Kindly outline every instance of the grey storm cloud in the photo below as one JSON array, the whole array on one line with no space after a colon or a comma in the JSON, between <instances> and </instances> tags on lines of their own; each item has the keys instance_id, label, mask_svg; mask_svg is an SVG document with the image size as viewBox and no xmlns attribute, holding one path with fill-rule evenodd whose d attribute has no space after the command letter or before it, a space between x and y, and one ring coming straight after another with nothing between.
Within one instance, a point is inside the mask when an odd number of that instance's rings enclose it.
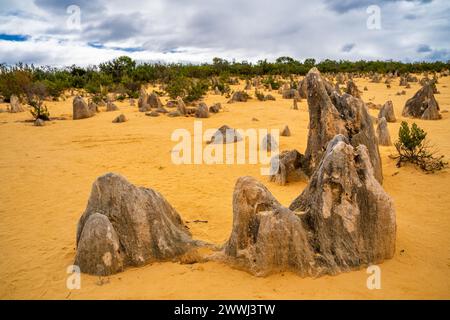
<instances>
[{"instance_id":1,"label":"grey storm cloud","mask_svg":"<svg viewBox=\"0 0 450 320\"><path fill-rule=\"evenodd\" d=\"M342 49L342 52L350 52L355 46L356 45L352 43L350 44L346 44L342 47L341 51Z\"/></svg>"},{"instance_id":2,"label":"grey storm cloud","mask_svg":"<svg viewBox=\"0 0 450 320\"><path fill-rule=\"evenodd\" d=\"M423 44L421 45L419 45L418 49L417 47L417 52L420 53L427 53L432 51L432 50L429 45Z\"/></svg>"},{"instance_id":3,"label":"grey storm cloud","mask_svg":"<svg viewBox=\"0 0 450 320\"><path fill-rule=\"evenodd\" d=\"M46 10L56 14L64 15L66 12L68 7L72 5L76 5L83 9L86 14L97 14L105 12L106 8L105 4L101 1L89 0L34 0L35 5L43 10Z\"/></svg>"},{"instance_id":4,"label":"grey storm cloud","mask_svg":"<svg viewBox=\"0 0 450 320\"><path fill-rule=\"evenodd\" d=\"M430 3L434 0L325 0L326 4L332 9L337 12L342 13L348 12L348 11L356 9L366 8L371 5L375 5L382 6L387 4L391 4L397 2L413 2L419 4L425 4Z\"/></svg>"},{"instance_id":5,"label":"grey storm cloud","mask_svg":"<svg viewBox=\"0 0 450 320\"><path fill-rule=\"evenodd\" d=\"M139 13L135 13L133 14L117 14L109 16L103 20L89 22L85 24L86 26L83 31L83 36L87 39L93 41L105 42L129 39L138 36L144 28L147 21L143 15Z\"/></svg>"},{"instance_id":6,"label":"grey storm cloud","mask_svg":"<svg viewBox=\"0 0 450 320\"><path fill-rule=\"evenodd\" d=\"M450 60L450 21L450 0L324 0L310 1L288 0L273 1L265 0L230 1L214 0L153 0L145 2L136 0L121 1L117 0L23 0L34 5L17 5L11 0L6 0L8 8L0 2L0 34L17 34L19 30L30 37L29 43L15 44L14 48L0 47L0 62L9 61L11 52L17 52L18 57L37 60L45 64L45 56L33 49L33 41L39 41L36 46L45 47L44 39L54 39L47 47L49 62L60 61L70 64L89 58L89 63L98 62L125 51L131 56L151 60L162 53L166 57L174 56L183 61L206 61L215 56L253 61L266 58L272 60L280 56L290 56L301 60L306 58L325 59L389 59L409 61L414 60ZM71 30L66 27L67 7L75 4L81 8L81 30ZM369 15L366 10L369 5L379 5L381 9L381 30L369 30L366 23Z\"/></svg>"}]
</instances>

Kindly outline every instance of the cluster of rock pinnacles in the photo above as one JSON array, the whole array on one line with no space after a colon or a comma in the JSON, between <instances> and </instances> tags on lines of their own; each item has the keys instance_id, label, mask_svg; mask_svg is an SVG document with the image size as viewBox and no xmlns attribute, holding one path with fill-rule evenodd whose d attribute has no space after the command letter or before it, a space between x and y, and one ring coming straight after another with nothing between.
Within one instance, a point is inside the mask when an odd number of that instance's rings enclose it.
<instances>
[{"instance_id":1,"label":"cluster of rock pinnacles","mask_svg":"<svg viewBox=\"0 0 450 320\"><path fill-rule=\"evenodd\" d=\"M280 204L265 186L252 177L242 177L237 180L233 195L233 224L230 238L218 251L200 259L221 261L259 276L276 272L291 271L303 276L331 275L382 262L394 256L396 235L396 217L392 200L382 187L382 166L372 120L363 101L347 93L341 95L314 68L308 73L302 86L307 93L310 120L308 141L305 154L285 154L285 159L293 159L309 179L307 187L287 208ZM193 239L178 213L164 198L161 194L151 189L134 186L120 175L109 173L94 181L87 207L79 221L77 233L77 249L75 263L85 273L104 276L123 271L127 266L140 266L156 261L167 261L180 260L200 247L209 245Z\"/></svg>"}]
</instances>

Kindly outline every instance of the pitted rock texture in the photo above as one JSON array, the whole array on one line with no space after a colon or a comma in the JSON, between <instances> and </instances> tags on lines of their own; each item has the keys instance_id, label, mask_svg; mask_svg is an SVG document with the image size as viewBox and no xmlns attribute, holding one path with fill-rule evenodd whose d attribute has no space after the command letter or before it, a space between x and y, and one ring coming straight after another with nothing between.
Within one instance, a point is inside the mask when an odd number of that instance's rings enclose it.
<instances>
[{"instance_id":1,"label":"pitted rock texture","mask_svg":"<svg viewBox=\"0 0 450 320\"><path fill-rule=\"evenodd\" d=\"M317 69L313 68L309 72L306 77L308 91L309 125L308 141L305 156L307 165L305 169L305 173L310 176L313 174L321 159L328 143L336 134L341 134L348 138L351 144L355 147L362 143L367 147L377 180L382 183L383 178L381 161L373 123L366 106L363 101L348 94L340 95L335 91L328 93L325 83Z\"/></svg>"},{"instance_id":2,"label":"pitted rock texture","mask_svg":"<svg viewBox=\"0 0 450 320\"><path fill-rule=\"evenodd\" d=\"M396 226L395 211L392 201L375 177L367 148L363 145L354 148L343 135L337 135L329 144L319 165L306 188L298 198L293 201L289 208L283 207L262 184L250 177L238 178L233 196L233 225L231 234L223 249L224 260L255 275L265 275L276 272L287 271L295 272L302 276L318 276L327 274L331 275L360 268L367 265L379 263L393 256L395 249Z\"/></svg>"},{"instance_id":3,"label":"pitted rock texture","mask_svg":"<svg viewBox=\"0 0 450 320\"><path fill-rule=\"evenodd\" d=\"M440 111L439 105L434 96L432 84L425 84L421 89L417 91L415 95L407 101L403 110L401 114L405 117L420 118L424 120L437 120L442 118Z\"/></svg>"},{"instance_id":4,"label":"pitted rock texture","mask_svg":"<svg viewBox=\"0 0 450 320\"><path fill-rule=\"evenodd\" d=\"M121 176L113 173L109 173L100 177L94 182L86 210L81 217L78 223L77 234L77 255L76 262L78 262L82 272L101 275L111 274L119 271L128 266L141 266L156 261L170 260L180 256L196 246L197 242L192 240L191 236L176 210L167 202L161 194L151 189L134 186ZM101 264L100 258L106 255L111 257L111 266ZM102 215L101 219L90 220L92 215ZM111 234L104 231L111 229ZM117 249L116 243L120 243ZM101 267L98 268L99 260Z\"/></svg>"},{"instance_id":5,"label":"pitted rock texture","mask_svg":"<svg viewBox=\"0 0 450 320\"><path fill-rule=\"evenodd\" d=\"M310 236L310 243L317 257L316 261L320 268L324 268L327 273L334 274L369 264L375 264L392 257L395 250L396 224L395 211L392 200L382 187L376 178L367 148L363 145L354 148L343 135L337 135L328 145L324 156L305 190L289 205L291 210L301 212L302 221Z\"/></svg>"}]
</instances>

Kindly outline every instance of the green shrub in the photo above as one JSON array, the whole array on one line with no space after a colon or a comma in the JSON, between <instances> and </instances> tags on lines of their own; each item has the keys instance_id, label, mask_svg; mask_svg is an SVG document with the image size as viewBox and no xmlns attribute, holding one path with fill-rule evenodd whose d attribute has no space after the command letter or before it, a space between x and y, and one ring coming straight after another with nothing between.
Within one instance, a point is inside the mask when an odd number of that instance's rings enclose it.
<instances>
[{"instance_id":1,"label":"green shrub","mask_svg":"<svg viewBox=\"0 0 450 320\"><path fill-rule=\"evenodd\" d=\"M225 82L219 81L215 86L219 89L222 94L227 93L229 93L231 89L230 89L229 85ZM215 88L216 87L212 88L215 89Z\"/></svg>"},{"instance_id":2,"label":"green shrub","mask_svg":"<svg viewBox=\"0 0 450 320\"><path fill-rule=\"evenodd\" d=\"M196 101L202 98L206 93L208 89L208 85L204 80L201 80L192 82L188 90L188 93L184 100L189 103L190 102Z\"/></svg>"},{"instance_id":3,"label":"green shrub","mask_svg":"<svg viewBox=\"0 0 450 320\"><path fill-rule=\"evenodd\" d=\"M17 95L18 97L22 96L26 94L26 90L32 83L32 79L30 71L20 70L7 70L5 69L0 71L0 93L5 97L5 101L8 102L12 94Z\"/></svg>"},{"instance_id":4,"label":"green shrub","mask_svg":"<svg viewBox=\"0 0 450 320\"><path fill-rule=\"evenodd\" d=\"M30 111L35 120L40 119L46 121L50 120L50 114L46 106L44 105L43 104L42 100L36 99L37 100L33 100L29 101L29 105L31 106L31 110Z\"/></svg>"},{"instance_id":5,"label":"green shrub","mask_svg":"<svg viewBox=\"0 0 450 320\"><path fill-rule=\"evenodd\" d=\"M280 88L281 84L278 82L274 80L272 76L269 76L269 77L263 80L263 84L264 84L266 88L268 88L270 84L273 90L278 90Z\"/></svg>"},{"instance_id":6,"label":"green shrub","mask_svg":"<svg viewBox=\"0 0 450 320\"><path fill-rule=\"evenodd\" d=\"M177 77L171 80L170 80L165 89L167 93L168 93L170 98L175 99L178 97L182 97L183 98L187 95L188 89L190 84L188 79L184 77Z\"/></svg>"},{"instance_id":7,"label":"green shrub","mask_svg":"<svg viewBox=\"0 0 450 320\"><path fill-rule=\"evenodd\" d=\"M94 102L96 104L102 103L101 102L106 100L107 97L101 94L97 94L92 96L92 102Z\"/></svg>"},{"instance_id":8,"label":"green shrub","mask_svg":"<svg viewBox=\"0 0 450 320\"><path fill-rule=\"evenodd\" d=\"M411 129L406 121L402 121L399 131L399 139L395 144L398 154L398 155L391 157L397 160L397 166L400 168L403 163L411 163L417 166L425 172L434 172L442 169L448 164L443 161L444 156L436 156L436 151L431 148L426 139L427 133L422 129L418 127L416 123L412 124Z\"/></svg>"},{"instance_id":9,"label":"green shrub","mask_svg":"<svg viewBox=\"0 0 450 320\"><path fill-rule=\"evenodd\" d=\"M60 96L65 89L66 88L64 83L59 81L51 81L46 79L42 81L43 84L46 88L47 94L52 97L56 98Z\"/></svg>"},{"instance_id":10,"label":"green shrub","mask_svg":"<svg viewBox=\"0 0 450 320\"><path fill-rule=\"evenodd\" d=\"M185 77L180 76L173 79L167 84L166 91L169 95L170 98L175 99L179 96L186 102L192 102L201 99L206 93L208 89L208 83L204 80L200 80L192 79Z\"/></svg>"}]
</instances>

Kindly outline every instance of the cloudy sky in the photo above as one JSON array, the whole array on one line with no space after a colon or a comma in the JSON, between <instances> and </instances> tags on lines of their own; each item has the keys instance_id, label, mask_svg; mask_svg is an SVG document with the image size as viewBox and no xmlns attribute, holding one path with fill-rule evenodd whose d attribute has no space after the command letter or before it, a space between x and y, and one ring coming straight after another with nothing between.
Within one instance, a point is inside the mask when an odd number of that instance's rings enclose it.
<instances>
[{"instance_id":1,"label":"cloudy sky","mask_svg":"<svg viewBox=\"0 0 450 320\"><path fill-rule=\"evenodd\" d=\"M313 1L293 0L146 0L0 0L0 63L12 63L21 62L55 66L96 64L123 55L127 55L139 61L194 62L209 62L215 57L256 62L261 59L273 60L280 56L290 56L300 60L311 57L317 59L371 59L413 61L450 61L450 0L317 0Z\"/></svg>"}]
</instances>

